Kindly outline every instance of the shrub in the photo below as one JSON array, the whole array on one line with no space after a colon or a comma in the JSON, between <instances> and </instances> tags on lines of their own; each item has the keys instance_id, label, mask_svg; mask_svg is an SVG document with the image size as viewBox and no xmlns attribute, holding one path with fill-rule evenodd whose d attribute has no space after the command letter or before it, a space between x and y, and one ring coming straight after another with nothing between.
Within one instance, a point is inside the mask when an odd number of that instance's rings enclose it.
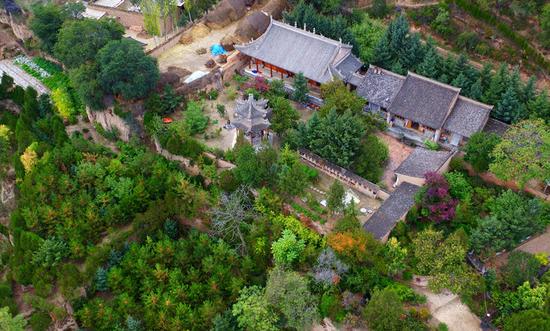
<instances>
[{"instance_id":1,"label":"shrub","mask_svg":"<svg viewBox=\"0 0 550 331\"><path fill-rule=\"evenodd\" d=\"M43 331L47 330L52 321L48 313L43 311L39 311L41 312L36 312L32 314L29 321L31 327L33 331Z\"/></svg>"},{"instance_id":2,"label":"shrub","mask_svg":"<svg viewBox=\"0 0 550 331\"><path fill-rule=\"evenodd\" d=\"M531 281L536 278L540 266L539 262L532 254L520 251L513 251L509 256L507 264L501 269L502 277L505 284L510 288L515 289L526 281Z\"/></svg>"},{"instance_id":3,"label":"shrub","mask_svg":"<svg viewBox=\"0 0 550 331\"><path fill-rule=\"evenodd\" d=\"M218 113L221 117L225 116L226 110L226 109L225 105L221 104L217 104L216 107Z\"/></svg>"}]
</instances>

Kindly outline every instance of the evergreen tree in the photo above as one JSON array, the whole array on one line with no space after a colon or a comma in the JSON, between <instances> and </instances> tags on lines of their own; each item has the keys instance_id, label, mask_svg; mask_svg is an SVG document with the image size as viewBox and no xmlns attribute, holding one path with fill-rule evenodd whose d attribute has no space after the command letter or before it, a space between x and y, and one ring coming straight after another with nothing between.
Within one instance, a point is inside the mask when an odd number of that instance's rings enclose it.
<instances>
[{"instance_id":1,"label":"evergreen tree","mask_svg":"<svg viewBox=\"0 0 550 331\"><path fill-rule=\"evenodd\" d=\"M495 109L495 117L507 123L511 123L516 121L520 116L522 112L522 106L519 101L516 93L513 87L514 86L510 86L502 96L501 100L496 104Z\"/></svg>"},{"instance_id":2,"label":"evergreen tree","mask_svg":"<svg viewBox=\"0 0 550 331\"><path fill-rule=\"evenodd\" d=\"M489 87L485 91L483 99L484 102L492 105L496 105L499 101L504 92L505 92L509 82L509 72L507 66L503 63L499 68L497 72L491 79Z\"/></svg>"},{"instance_id":3,"label":"evergreen tree","mask_svg":"<svg viewBox=\"0 0 550 331\"><path fill-rule=\"evenodd\" d=\"M460 73L451 83L451 85L455 87L460 88L465 91L468 91L470 86L468 79L464 73Z\"/></svg>"},{"instance_id":4,"label":"evergreen tree","mask_svg":"<svg viewBox=\"0 0 550 331\"><path fill-rule=\"evenodd\" d=\"M457 78L460 74L465 74L469 68L468 59L462 52L459 57L457 59L449 69L448 73L449 79L453 80Z\"/></svg>"},{"instance_id":5,"label":"evergreen tree","mask_svg":"<svg viewBox=\"0 0 550 331\"><path fill-rule=\"evenodd\" d=\"M343 186L339 180L334 180L332 185L330 186L328 194L327 203L329 209L334 212L340 212L344 207L344 202L345 190Z\"/></svg>"},{"instance_id":6,"label":"evergreen tree","mask_svg":"<svg viewBox=\"0 0 550 331\"><path fill-rule=\"evenodd\" d=\"M432 44L428 44L425 55L423 61L419 64L417 72L421 75L434 79L438 78L440 74L439 70L441 58L437 53L436 49Z\"/></svg>"},{"instance_id":7,"label":"evergreen tree","mask_svg":"<svg viewBox=\"0 0 550 331\"><path fill-rule=\"evenodd\" d=\"M414 71L419 64L423 61L424 55L424 48L421 43L419 35L416 32L406 39L405 47L402 47L399 58L405 69L409 70Z\"/></svg>"},{"instance_id":8,"label":"evergreen tree","mask_svg":"<svg viewBox=\"0 0 550 331\"><path fill-rule=\"evenodd\" d=\"M529 100L527 104L528 113L531 118L540 118L544 120L548 124L550 124L550 103L548 99L548 94L546 88L534 99Z\"/></svg>"},{"instance_id":9,"label":"evergreen tree","mask_svg":"<svg viewBox=\"0 0 550 331\"><path fill-rule=\"evenodd\" d=\"M488 63L486 63L483 67L481 71L479 73L479 78L481 81L481 85L482 91L484 91L488 89L490 85L492 78L492 72L493 68L492 64Z\"/></svg>"},{"instance_id":10,"label":"evergreen tree","mask_svg":"<svg viewBox=\"0 0 550 331\"><path fill-rule=\"evenodd\" d=\"M96 291L104 292L108 290L107 279L107 271L103 267L99 267L96 272L94 282L95 287Z\"/></svg>"},{"instance_id":11,"label":"evergreen tree","mask_svg":"<svg viewBox=\"0 0 550 331\"><path fill-rule=\"evenodd\" d=\"M308 100L308 93L307 80L303 73L300 72L295 75L293 85L294 90L293 95L294 100L295 100L301 103L306 103Z\"/></svg>"},{"instance_id":12,"label":"evergreen tree","mask_svg":"<svg viewBox=\"0 0 550 331\"><path fill-rule=\"evenodd\" d=\"M383 36L375 47L373 54L373 63L378 66L387 69L391 67L393 59L393 55L390 48L390 36L389 29L387 29Z\"/></svg>"},{"instance_id":13,"label":"evergreen tree","mask_svg":"<svg viewBox=\"0 0 550 331\"><path fill-rule=\"evenodd\" d=\"M482 81L480 77L475 83L471 85L466 95L470 98L480 101L482 98L483 93L482 88Z\"/></svg>"},{"instance_id":14,"label":"evergreen tree","mask_svg":"<svg viewBox=\"0 0 550 331\"><path fill-rule=\"evenodd\" d=\"M522 83L518 66L515 66L513 70L508 83L507 88L513 88L519 100L521 97L523 92Z\"/></svg>"},{"instance_id":15,"label":"evergreen tree","mask_svg":"<svg viewBox=\"0 0 550 331\"><path fill-rule=\"evenodd\" d=\"M386 16L388 12L388 7L386 1L387 0L374 0L374 1L369 12L371 15L377 18L382 18Z\"/></svg>"},{"instance_id":16,"label":"evergreen tree","mask_svg":"<svg viewBox=\"0 0 550 331\"><path fill-rule=\"evenodd\" d=\"M390 69L391 71L399 74L404 75L408 72L407 71L403 66L399 60L397 60L397 61L393 63Z\"/></svg>"},{"instance_id":17,"label":"evergreen tree","mask_svg":"<svg viewBox=\"0 0 550 331\"><path fill-rule=\"evenodd\" d=\"M521 93L520 101L525 104L526 104L530 101L536 97L536 77L532 75L524 86Z\"/></svg>"}]
</instances>

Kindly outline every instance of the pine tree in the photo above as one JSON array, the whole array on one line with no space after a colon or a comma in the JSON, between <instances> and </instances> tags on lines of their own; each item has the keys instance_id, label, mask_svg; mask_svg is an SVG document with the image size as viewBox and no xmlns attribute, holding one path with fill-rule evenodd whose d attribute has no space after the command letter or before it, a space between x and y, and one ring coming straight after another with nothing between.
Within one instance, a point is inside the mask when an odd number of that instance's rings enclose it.
<instances>
[{"instance_id":1,"label":"pine tree","mask_svg":"<svg viewBox=\"0 0 550 331\"><path fill-rule=\"evenodd\" d=\"M526 104L530 101L536 97L536 77L532 75L524 86L520 97L520 101L525 104Z\"/></svg>"},{"instance_id":2,"label":"pine tree","mask_svg":"<svg viewBox=\"0 0 550 331\"><path fill-rule=\"evenodd\" d=\"M479 74L479 79L480 77L481 83L482 91L484 91L488 89L491 82L492 76L492 72L493 68L492 64L488 63L486 63L483 67Z\"/></svg>"},{"instance_id":3,"label":"pine tree","mask_svg":"<svg viewBox=\"0 0 550 331\"><path fill-rule=\"evenodd\" d=\"M451 83L452 86L457 87L463 90L468 91L470 86L470 81L469 83L468 79L464 73L460 73Z\"/></svg>"},{"instance_id":4,"label":"pine tree","mask_svg":"<svg viewBox=\"0 0 550 331\"><path fill-rule=\"evenodd\" d=\"M508 85L509 81L509 72L507 66L503 63L499 68L497 72L492 78L489 86L484 95L483 100L486 103L494 105L498 103L506 89Z\"/></svg>"},{"instance_id":5,"label":"pine tree","mask_svg":"<svg viewBox=\"0 0 550 331\"><path fill-rule=\"evenodd\" d=\"M390 69L393 59L393 57L390 48L390 35L388 29L386 31L376 46L373 53L374 54L373 59L373 63L378 66L386 69Z\"/></svg>"},{"instance_id":6,"label":"pine tree","mask_svg":"<svg viewBox=\"0 0 550 331\"><path fill-rule=\"evenodd\" d=\"M308 100L308 93L307 80L304 75L300 72L295 75L293 85L294 91L293 96L294 100L295 100L301 103L306 103Z\"/></svg>"},{"instance_id":7,"label":"pine tree","mask_svg":"<svg viewBox=\"0 0 550 331\"><path fill-rule=\"evenodd\" d=\"M475 83L471 85L469 90L468 90L466 95L470 98L476 100L480 101L483 95L482 88L481 78L479 78Z\"/></svg>"},{"instance_id":8,"label":"pine tree","mask_svg":"<svg viewBox=\"0 0 550 331\"><path fill-rule=\"evenodd\" d=\"M424 55L424 48L421 43L419 35L416 32L406 39L406 46L402 48L399 58L405 69L409 70L414 71L419 64L423 61Z\"/></svg>"},{"instance_id":9,"label":"pine tree","mask_svg":"<svg viewBox=\"0 0 550 331\"><path fill-rule=\"evenodd\" d=\"M461 74L462 74L466 73L469 67L468 60L468 59L462 52L459 57L457 59L452 66L449 67L448 76L450 77L451 81L455 79Z\"/></svg>"},{"instance_id":10,"label":"pine tree","mask_svg":"<svg viewBox=\"0 0 550 331\"><path fill-rule=\"evenodd\" d=\"M404 75L408 72L407 71L403 66L400 61L401 60L397 60L397 61L393 63L390 70L393 72L403 75Z\"/></svg>"},{"instance_id":11,"label":"pine tree","mask_svg":"<svg viewBox=\"0 0 550 331\"><path fill-rule=\"evenodd\" d=\"M97 291L104 292L108 290L107 279L107 272L103 267L99 267L96 272L95 276L95 280L94 285L95 283L95 288Z\"/></svg>"},{"instance_id":12,"label":"pine tree","mask_svg":"<svg viewBox=\"0 0 550 331\"><path fill-rule=\"evenodd\" d=\"M397 56L399 52L403 47L406 43L407 36L409 35L409 25L407 20L404 15L399 15L396 19L391 22L388 29L390 33L390 48L394 55Z\"/></svg>"},{"instance_id":13,"label":"pine tree","mask_svg":"<svg viewBox=\"0 0 550 331\"><path fill-rule=\"evenodd\" d=\"M507 123L512 123L516 121L520 116L522 112L522 107L519 101L516 93L512 85L508 88L507 88L500 101L496 104L495 109L495 117Z\"/></svg>"},{"instance_id":14,"label":"pine tree","mask_svg":"<svg viewBox=\"0 0 550 331\"><path fill-rule=\"evenodd\" d=\"M429 78L436 79L439 77L439 65L441 58L437 53L433 45L427 47L427 49L423 60L418 66L417 72L421 75L425 76Z\"/></svg>"},{"instance_id":15,"label":"pine tree","mask_svg":"<svg viewBox=\"0 0 550 331\"><path fill-rule=\"evenodd\" d=\"M529 100L527 104L528 113L531 118L538 118L545 119L546 123L550 123L550 103L548 99L548 93L545 88L536 98Z\"/></svg>"},{"instance_id":16,"label":"pine tree","mask_svg":"<svg viewBox=\"0 0 550 331\"><path fill-rule=\"evenodd\" d=\"M514 89L518 98L522 98L521 97L523 91L522 84L518 65L513 70L511 76L510 74L509 82L507 86L509 89L510 87Z\"/></svg>"}]
</instances>

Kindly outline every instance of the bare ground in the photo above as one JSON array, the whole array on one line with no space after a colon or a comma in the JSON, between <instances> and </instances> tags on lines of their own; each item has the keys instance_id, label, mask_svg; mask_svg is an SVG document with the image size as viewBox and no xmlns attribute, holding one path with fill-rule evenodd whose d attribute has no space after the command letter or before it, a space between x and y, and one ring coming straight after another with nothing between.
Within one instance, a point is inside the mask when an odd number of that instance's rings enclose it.
<instances>
[{"instance_id":1,"label":"bare ground","mask_svg":"<svg viewBox=\"0 0 550 331\"><path fill-rule=\"evenodd\" d=\"M432 316L430 323L436 326L440 323L445 323L450 331L474 331L481 330L480 324L481 322L479 318L474 314L470 310L467 306L463 304L458 296L451 293L447 293L443 292L438 294L432 292L423 286L418 286L413 284L412 287L416 292L426 296L429 310Z\"/></svg>"},{"instance_id":2,"label":"bare ground","mask_svg":"<svg viewBox=\"0 0 550 331\"><path fill-rule=\"evenodd\" d=\"M389 152L389 160L384 172L382 181L386 184L386 190L393 191L393 187L395 171L399 166L412 152L414 148L406 145L400 142L395 138L383 133L377 133L377 136L388 146Z\"/></svg>"},{"instance_id":3,"label":"bare ground","mask_svg":"<svg viewBox=\"0 0 550 331\"><path fill-rule=\"evenodd\" d=\"M159 68L161 72L167 71L168 67L173 66L186 69L192 72L200 70L207 72L211 71L204 65L211 57L209 50L213 44L219 44L223 37L234 32L238 23L238 21L218 30L211 30L208 35L192 42L192 43L185 45L179 43L159 56L158 60ZM208 51L204 54L197 54L197 50L202 48L204 48Z\"/></svg>"}]
</instances>

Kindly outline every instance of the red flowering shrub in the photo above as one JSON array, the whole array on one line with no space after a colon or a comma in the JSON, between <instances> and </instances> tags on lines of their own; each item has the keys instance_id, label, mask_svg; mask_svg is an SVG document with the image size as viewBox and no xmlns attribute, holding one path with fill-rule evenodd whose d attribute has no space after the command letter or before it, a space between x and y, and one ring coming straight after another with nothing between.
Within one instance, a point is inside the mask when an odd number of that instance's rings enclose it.
<instances>
[{"instance_id":1,"label":"red flowering shrub","mask_svg":"<svg viewBox=\"0 0 550 331\"><path fill-rule=\"evenodd\" d=\"M425 173L426 184L425 182L425 191L421 199L421 214L427 219L437 223L445 221L449 221L453 219L455 215L456 207L458 204L458 200L451 197L447 180L440 174L433 172Z\"/></svg>"}]
</instances>

